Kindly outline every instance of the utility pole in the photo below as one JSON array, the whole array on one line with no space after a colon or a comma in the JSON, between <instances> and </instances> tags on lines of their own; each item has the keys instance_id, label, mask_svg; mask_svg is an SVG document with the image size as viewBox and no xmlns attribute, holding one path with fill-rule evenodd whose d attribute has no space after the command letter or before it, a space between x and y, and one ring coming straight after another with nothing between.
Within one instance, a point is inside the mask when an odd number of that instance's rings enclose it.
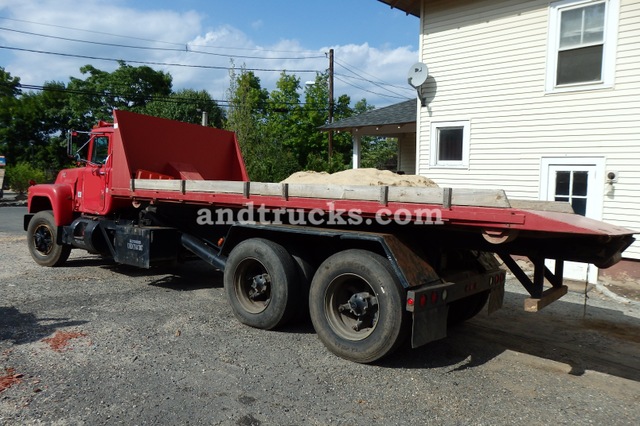
<instances>
[{"instance_id":1,"label":"utility pole","mask_svg":"<svg viewBox=\"0 0 640 426\"><path fill-rule=\"evenodd\" d=\"M328 80L329 88L329 101L328 120L329 124L333 123L334 97L334 50L330 48L329 53L329 82ZM329 130L328 137L328 153L329 161L330 163L332 158L333 142L333 130Z\"/></svg>"}]
</instances>

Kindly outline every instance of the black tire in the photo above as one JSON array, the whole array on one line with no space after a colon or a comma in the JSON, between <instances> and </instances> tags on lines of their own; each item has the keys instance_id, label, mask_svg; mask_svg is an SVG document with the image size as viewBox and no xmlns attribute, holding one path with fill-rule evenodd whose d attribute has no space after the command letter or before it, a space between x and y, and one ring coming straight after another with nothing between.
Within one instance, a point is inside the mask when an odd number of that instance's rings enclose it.
<instances>
[{"instance_id":1,"label":"black tire","mask_svg":"<svg viewBox=\"0 0 640 426\"><path fill-rule=\"evenodd\" d=\"M359 363L371 363L391 354L402 342L406 334L408 321L402 296L404 292L388 260L377 254L364 250L352 249L340 252L326 259L319 267L311 283L309 299L310 316L314 327L320 339L329 350L340 357Z\"/></svg>"},{"instance_id":2,"label":"black tire","mask_svg":"<svg viewBox=\"0 0 640 426\"><path fill-rule=\"evenodd\" d=\"M310 285L314 275L315 269L309 261L307 256L301 255L293 251L291 254L297 266L297 293L300 303L297 303L296 314L294 320L295 322L308 323L310 319L308 302Z\"/></svg>"},{"instance_id":3,"label":"black tire","mask_svg":"<svg viewBox=\"0 0 640 426\"><path fill-rule=\"evenodd\" d=\"M273 329L284 325L296 311L298 301L298 266L292 257L285 248L278 244L268 240L256 238L243 241L232 250L226 262L224 274L224 286L234 314L239 321L252 327L263 329Z\"/></svg>"},{"instance_id":4,"label":"black tire","mask_svg":"<svg viewBox=\"0 0 640 426\"><path fill-rule=\"evenodd\" d=\"M457 325L474 317L481 312L487 302L489 295L489 290L484 292L475 294L471 296L453 302L449 305L448 320L448 326Z\"/></svg>"},{"instance_id":5,"label":"black tire","mask_svg":"<svg viewBox=\"0 0 640 426\"><path fill-rule=\"evenodd\" d=\"M53 213L50 211L40 211L34 215L29 223L27 231L27 240L30 253L35 262L42 266L55 267L63 265L69 257L71 250L70 246L57 244L57 238L58 228L55 224Z\"/></svg>"}]
</instances>

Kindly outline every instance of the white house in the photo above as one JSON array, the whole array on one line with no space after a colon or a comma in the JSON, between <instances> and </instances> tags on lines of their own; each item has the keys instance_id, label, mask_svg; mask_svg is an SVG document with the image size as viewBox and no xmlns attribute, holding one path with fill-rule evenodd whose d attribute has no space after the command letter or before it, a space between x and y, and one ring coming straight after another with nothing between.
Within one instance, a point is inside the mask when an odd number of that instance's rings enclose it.
<instances>
[{"instance_id":1,"label":"white house","mask_svg":"<svg viewBox=\"0 0 640 426\"><path fill-rule=\"evenodd\" d=\"M420 89L426 105L416 102L417 114L416 145L402 144L401 150L415 151L415 173L428 176L444 187L501 188L512 198L569 201L577 213L640 231L640 0L562 0L558 1L476 0L377 0L420 18L420 47L418 60L428 66L429 77ZM625 253L626 258L640 261L640 242L635 242ZM597 273L592 266L589 276L593 279ZM587 272L583 269L576 272L576 278Z\"/></svg>"}]
</instances>

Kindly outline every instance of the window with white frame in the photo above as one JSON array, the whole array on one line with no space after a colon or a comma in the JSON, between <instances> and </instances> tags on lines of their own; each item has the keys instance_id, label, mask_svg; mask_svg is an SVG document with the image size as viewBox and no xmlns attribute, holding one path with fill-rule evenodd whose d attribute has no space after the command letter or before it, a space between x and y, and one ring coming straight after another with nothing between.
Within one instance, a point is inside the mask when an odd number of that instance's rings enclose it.
<instances>
[{"instance_id":1,"label":"window with white frame","mask_svg":"<svg viewBox=\"0 0 640 426\"><path fill-rule=\"evenodd\" d=\"M466 168L469 164L469 137L470 125L469 121L451 121L447 122L431 122L431 142L430 165L434 167Z\"/></svg>"},{"instance_id":2,"label":"window with white frame","mask_svg":"<svg viewBox=\"0 0 640 426\"><path fill-rule=\"evenodd\" d=\"M550 92L577 89L610 87L613 83L619 0L564 0L550 4L550 19L548 49L546 90Z\"/></svg>"}]
</instances>

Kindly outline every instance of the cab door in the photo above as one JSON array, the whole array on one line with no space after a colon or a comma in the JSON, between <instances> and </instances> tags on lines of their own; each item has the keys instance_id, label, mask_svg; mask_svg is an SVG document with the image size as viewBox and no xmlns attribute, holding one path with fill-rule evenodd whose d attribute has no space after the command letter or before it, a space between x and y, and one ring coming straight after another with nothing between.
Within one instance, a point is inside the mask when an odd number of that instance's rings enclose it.
<instances>
[{"instance_id":1,"label":"cab door","mask_svg":"<svg viewBox=\"0 0 640 426\"><path fill-rule=\"evenodd\" d=\"M84 169L82 183L82 206L81 211L85 213L96 214L103 214L105 209L106 200L109 196L108 191L108 182L110 173L110 167L109 136L95 136L90 146L88 162Z\"/></svg>"}]
</instances>

